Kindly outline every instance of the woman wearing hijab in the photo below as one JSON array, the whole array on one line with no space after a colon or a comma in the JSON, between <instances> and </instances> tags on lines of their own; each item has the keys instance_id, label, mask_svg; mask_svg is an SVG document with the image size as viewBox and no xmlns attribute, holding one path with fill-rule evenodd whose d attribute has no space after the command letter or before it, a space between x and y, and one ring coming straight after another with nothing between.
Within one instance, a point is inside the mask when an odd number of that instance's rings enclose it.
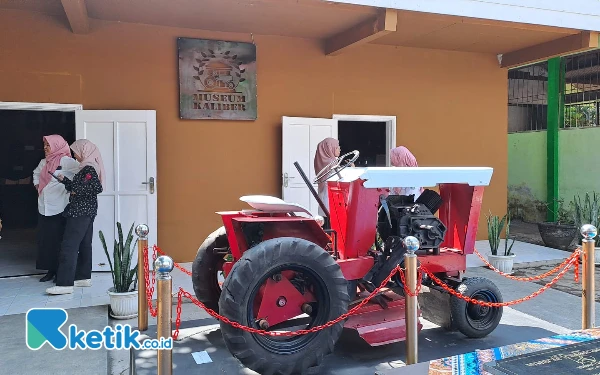
<instances>
[{"instance_id":1,"label":"woman wearing hijab","mask_svg":"<svg viewBox=\"0 0 600 375\"><path fill-rule=\"evenodd\" d=\"M404 146L400 146L395 148L390 151L390 161L392 166L397 167L418 167L417 161L414 155ZM392 187L391 190L391 194L396 195L414 195L415 201L422 193L424 188L418 187Z\"/></svg>"},{"instance_id":2,"label":"woman wearing hijab","mask_svg":"<svg viewBox=\"0 0 600 375\"><path fill-rule=\"evenodd\" d=\"M316 175L320 172L338 157L340 156L341 151L338 140L333 138L326 138L317 145L317 149L314 160L314 169ZM321 199L327 208L329 209L329 203L327 185L327 181L323 181L318 184L318 194ZM319 215L323 216L325 215L321 208L319 206ZM322 173L326 173L329 171L325 171Z\"/></svg>"},{"instance_id":3,"label":"woman wearing hijab","mask_svg":"<svg viewBox=\"0 0 600 375\"><path fill-rule=\"evenodd\" d=\"M105 175L102 159L98 148L90 141L81 138L71 145L75 158L80 163L78 173L71 179L64 177L59 177L70 195L69 205L65 208L64 215L66 219L65 231L59 256L59 262L56 280L56 286L46 289L48 294L72 294L74 286L84 287L91 286L93 224L98 208L98 202L97 195L102 192Z\"/></svg>"},{"instance_id":4,"label":"woman wearing hijab","mask_svg":"<svg viewBox=\"0 0 600 375\"><path fill-rule=\"evenodd\" d=\"M50 173L72 177L79 169L79 163L73 159L67 142L59 135L47 135L43 139L45 157L33 171L33 182L38 194L38 209L39 213L37 237L38 241L38 250L36 264L37 269L47 270L47 274L39 281L44 282L54 279L57 270L58 256L64 230L65 221L62 214L69 201L69 194L61 183L52 177Z\"/></svg>"}]
</instances>

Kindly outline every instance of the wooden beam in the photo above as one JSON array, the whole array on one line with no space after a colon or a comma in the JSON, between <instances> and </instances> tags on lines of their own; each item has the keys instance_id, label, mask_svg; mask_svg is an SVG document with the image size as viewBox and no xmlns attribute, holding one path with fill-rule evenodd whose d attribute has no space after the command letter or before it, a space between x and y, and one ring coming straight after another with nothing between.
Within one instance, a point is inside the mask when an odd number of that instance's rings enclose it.
<instances>
[{"instance_id":1,"label":"wooden beam","mask_svg":"<svg viewBox=\"0 0 600 375\"><path fill-rule=\"evenodd\" d=\"M385 9L380 12L377 17L350 28L325 40L324 44L325 48L325 54L332 56L337 55L349 48L364 44L388 34L396 31L397 21L397 10Z\"/></svg>"},{"instance_id":2,"label":"wooden beam","mask_svg":"<svg viewBox=\"0 0 600 375\"><path fill-rule=\"evenodd\" d=\"M550 59L551 58L598 48L599 44L599 32L584 31L578 34L565 37L511 52L502 55L500 65L504 68L510 68L529 64Z\"/></svg>"},{"instance_id":3,"label":"wooden beam","mask_svg":"<svg viewBox=\"0 0 600 375\"><path fill-rule=\"evenodd\" d=\"M85 0L61 0L62 5L67 16L70 26L74 34L84 34L89 32L89 22Z\"/></svg>"}]
</instances>

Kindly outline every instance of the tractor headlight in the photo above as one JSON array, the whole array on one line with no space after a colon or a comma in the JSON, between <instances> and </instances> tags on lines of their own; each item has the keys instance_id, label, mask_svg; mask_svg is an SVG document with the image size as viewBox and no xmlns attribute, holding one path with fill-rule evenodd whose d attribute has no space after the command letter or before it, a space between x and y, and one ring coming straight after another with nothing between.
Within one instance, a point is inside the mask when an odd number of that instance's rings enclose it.
<instances>
[{"instance_id":1,"label":"tractor headlight","mask_svg":"<svg viewBox=\"0 0 600 375\"><path fill-rule=\"evenodd\" d=\"M314 215L314 220L322 227L324 224L324 218L322 216L316 215L315 217Z\"/></svg>"}]
</instances>

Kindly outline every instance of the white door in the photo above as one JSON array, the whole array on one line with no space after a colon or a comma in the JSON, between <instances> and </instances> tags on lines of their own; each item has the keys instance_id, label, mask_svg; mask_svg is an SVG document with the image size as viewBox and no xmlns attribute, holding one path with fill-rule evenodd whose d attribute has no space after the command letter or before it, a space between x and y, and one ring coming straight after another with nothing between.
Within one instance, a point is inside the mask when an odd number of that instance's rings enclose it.
<instances>
[{"instance_id":1,"label":"white door","mask_svg":"<svg viewBox=\"0 0 600 375\"><path fill-rule=\"evenodd\" d=\"M149 226L149 245L157 243L156 127L156 112L148 110L77 110L76 114L76 139L86 138L99 147L103 160L106 174L104 191L98 197L99 209L94 224L93 249L93 271L111 271L99 238L99 231L102 231L106 239L109 253L112 259L114 239L117 235L116 223L121 222L125 238L131 225L144 223ZM136 237L134 232L134 242Z\"/></svg>"},{"instance_id":2,"label":"white door","mask_svg":"<svg viewBox=\"0 0 600 375\"><path fill-rule=\"evenodd\" d=\"M294 165L294 162L298 162L312 184L317 172L314 171L314 158L318 143L324 139L330 137L338 139L338 119L282 117L282 157L283 199L287 202L300 204L307 208L313 215L317 215L319 206ZM316 190L318 185L313 184Z\"/></svg>"}]
</instances>

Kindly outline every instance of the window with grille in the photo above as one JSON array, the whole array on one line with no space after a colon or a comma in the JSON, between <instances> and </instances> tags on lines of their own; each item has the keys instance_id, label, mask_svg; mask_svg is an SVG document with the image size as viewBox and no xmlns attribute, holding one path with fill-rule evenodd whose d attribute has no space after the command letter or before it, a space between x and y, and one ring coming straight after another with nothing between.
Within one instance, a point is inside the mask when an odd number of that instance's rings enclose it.
<instances>
[{"instance_id":1,"label":"window with grille","mask_svg":"<svg viewBox=\"0 0 600 375\"><path fill-rule=\"evenodd\" d=\"M564 58L565 67L564 128L573 128L594 127L599 126L600 96L600 51L595 51L569 56Z\"/></svg>"},{"instance_id":2,"label":"window with grille","mask_svg":"<svg viewBox=\"0 0 600 375\"><path fill-rule=\"evenodd\" d=\"M547 124L547 101L548 79L548 66L547 62L543 62L532 65L509 70L508 75L508 132L511 133L546 130Z\"/></svg>"}]
</instances>

